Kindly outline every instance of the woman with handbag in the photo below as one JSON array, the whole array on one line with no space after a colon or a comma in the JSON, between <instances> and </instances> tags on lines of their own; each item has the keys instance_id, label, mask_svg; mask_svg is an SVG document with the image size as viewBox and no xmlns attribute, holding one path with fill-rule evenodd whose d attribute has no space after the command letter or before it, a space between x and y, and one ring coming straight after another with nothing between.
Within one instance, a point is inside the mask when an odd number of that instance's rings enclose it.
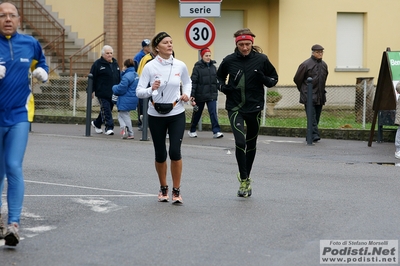
<instances>
[{"instance_id":1,"label":"woman with handbag","mask_svg":"<svg viewBox=\"0 0 400 266\"><path fill-rule=\"evenodd\" d=\"M191 80L185 63L173 57L173 48L172 39L168 33L164 32L160 32L151 41L152 50L156 56L154 59L146 64L142 71L136 93L139 98L149 98L148 119L149 128L152 136L155 153L155 168L159 178L160 186L158 197L159 202L169 202L167 175L167 158L166 137L168 131L169 137L169 148L168 152L171 162L171 171L173 187L172 190L172 203L182 203L182 197L180 191L182 168L181 143L183 138L186 121L184 103L189 101L189 97L191 90Z\"/></svg>"}]
</instances>

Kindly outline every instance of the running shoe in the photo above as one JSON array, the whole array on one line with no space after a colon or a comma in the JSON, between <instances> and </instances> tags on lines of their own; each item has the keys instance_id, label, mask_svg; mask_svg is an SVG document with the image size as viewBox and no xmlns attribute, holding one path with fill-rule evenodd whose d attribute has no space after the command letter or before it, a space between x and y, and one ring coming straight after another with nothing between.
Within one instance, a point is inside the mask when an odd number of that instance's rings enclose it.
<instances>
[{"instance_id":1,"label":"running shoe","mask_svg":"<svg viewBox=\"0 0 400 266\"><path fill-rule=\"evenodd\" d=\"M18 234L18 224L14 222L14 223L9 224L7 227L7 231L4 237L5 243L5 245L10 246L16 246L19 242L20 238Z\"/></svg>"},{"instance_id":2,"label":"running shoe","mask_svg":"<svg viewBox=\"0 0 400 266\"><path fill-rule=\"evenodd\" d=\"M240 178L240 174L239 172L237 176L239 183L240 181L240 186L238 191L237 194L238 197L249 197L252 195L252 191L251 184L252 181L249 176L247 179L243 180Z\"/></svg>"},{"instance_id":3,"label":"running shoe","mask_svg":"<svg viewBox=\"0 0 400 266\"><path fill-rule=\"evenodd\" d=\"M0 239L4 239L5 234L6 232L6 228L4 223L1 217L1 214L0 217Z\"/></svg>"},{"instance_id":4,"label":"running shoe","mask_svg":"<svg viewBox=\"0 0 400 266\"><path fill-rule=\"evenodd\" d=\"M160 188L158 196L158 201L161 202L167 202L169 201L168 190L168 186L160 186Z\"/></svg>"},{"instance_id":5,"label":"running shoe","mask_svg":"<svg viewBox=\"0 0 400 266\"><path fill-rule=\"evenodd\" d=\"M109 129L107 130L106 130L105 134L108 135L114 135L114 134L113 130Z\"/></svg>"},{"instance_id":6,"label":"running shoe","mask_svg":"<svg viewBox=\"0 0 400 266\"><path fill-rule=\"evenodd\" d=\"M188 134L190 138L196 138L197 137L197 133L196 132L192 132L188 131Z\"/></svg>"},{"instance_id":7,"label":"running shoe","mask_svg":"<svg viewBox=\"0 0 400 266\"><path fill-rule=\"evenodd\" d=\"M127 139L128 137L128 129L129 128L125 127L123 129L122 128L120 133L122 137L122 139Z\"/></svg>"},{"instance_id":8,"label":"running shoe","mask_svg":"<svg viewBox=\"0 0 400 266\"><path fill-rule=\"evenodd\" d=\"M218 132L214 134L213 133L213 138L218 139L218 138L222 138L223 137L223 133L219 132Z\"/></svg>"},{"instance_id":9,"label":"running shoe","mask_svg":"<svg viewBox=\"0 0 400 266\"><path fill-rule=\"evenodd\" d=\"M91 124L94 128L96 133L98 134L102 134L103 132L103 130L102 129L95 126L94 121L91 121Z\"/></svg>"},{"instance_id":10,"label":"running shoe","mask_svg":"<svg viewBox=\"0 0 400 266\"><path fill-rule=\"evenodd\" d=\"M183 203L180 191L180 188L173 188L172 193L172 203Z\"/></svg>"}]
</instances>

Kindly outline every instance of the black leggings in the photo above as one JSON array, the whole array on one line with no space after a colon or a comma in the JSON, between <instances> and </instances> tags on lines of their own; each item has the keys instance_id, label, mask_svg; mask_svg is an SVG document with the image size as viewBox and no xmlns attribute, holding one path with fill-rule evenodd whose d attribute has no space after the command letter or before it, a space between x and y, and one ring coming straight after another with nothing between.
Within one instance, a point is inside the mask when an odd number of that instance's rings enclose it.
<instances>
[{"instance_id":1,"label":"black leggings","mask_svg":"<svg viewBox=\"0 0 400 266\"><path fill-rule=\"evenodd\" d=\"M256 148L257 140L259 132L261 119L261 111L256 112L252 113L241 113L237 111L228 111L229 118L231 126L235 140L235 147L236 145L235 153L237 161L241 179L245 179L250 176L250 174L255 157L256 153ZM244 123L246 123L247 133L245 131L245 127Z\"/></svg>"},{"instance_id":2,"label":"black leggings","mask_svg":"<svg viewBox=\"0 0 400 266\"><path fill-rule=\"evenodd\" d=\"M148 117L149 127L152 136L155 153L155 158L156 162L161 163L165 162L167 158L166 139L166 134L169 133L169 149L168 153L171 160L177 161L181 159L181 145L185 128L186 121L185 112L181 112L183 113L177 115L171 116L165 116L161 117L151 116Z\"/></svg>"}]
</instances>

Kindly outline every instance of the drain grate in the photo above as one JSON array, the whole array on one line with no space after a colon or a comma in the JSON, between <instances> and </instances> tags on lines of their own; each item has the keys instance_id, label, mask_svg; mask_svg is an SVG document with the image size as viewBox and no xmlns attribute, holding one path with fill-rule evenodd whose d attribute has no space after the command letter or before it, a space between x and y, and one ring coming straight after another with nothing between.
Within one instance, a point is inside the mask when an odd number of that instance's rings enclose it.
<instances>
[{"instance_id":1,"label":"drain grate","mask_svg":"<svg viewBox=\"0 0 400 266\"><path fill-rule=\"evenodd\" d=\"M385 166L393 166L400 167L400 163L386 162L367 162L367 164L373 164ZM345 164L351 165L358 164L357 162L348 162Z\"/></svg>"},{"instance_id":2,"label":"drain grate","mask_svg":"<svg viewBox=\"0 0 400 266\"><path fill-rule=\"evenodd\" d=\"M369 164L375 164L385 166L396 166L400 167L400 163L386 162L369 162Z\"/></svg>"}]
</instances>

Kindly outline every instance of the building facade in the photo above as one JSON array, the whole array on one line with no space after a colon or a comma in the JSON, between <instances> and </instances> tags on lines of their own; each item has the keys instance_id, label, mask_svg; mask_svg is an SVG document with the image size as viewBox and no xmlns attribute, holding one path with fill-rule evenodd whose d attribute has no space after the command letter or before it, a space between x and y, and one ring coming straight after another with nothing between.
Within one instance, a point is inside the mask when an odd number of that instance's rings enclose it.
<instances>
[{"instance_id":1,"label":"building facade","mask_svg":"<svg viewBox=\"0 0 400 266\"><path fill-rule=\"evenodd\" d=\"M396 0L300 0L254 0L250 1L234 0L223 0L221 4L221 17L208 18L216 27L216 38L211 48L214 58L219 65L224 56L232 52L235 46L233 38L233 34L238 28L248 27L256 34L255 43L263 49L277 69L280 78L279 85L293 85L293 77L299 64L310 56L310 49L313 44L321 44L325 49L324 58L329 68L328 86L355 84L357 77L375 77L374 83L376 84L383 52L389 47L394 51L400 50L400 35L391 27L396 24L395 19L400 8L400 1ZM117 0L113 1L97 0L73 1L45 0L46 4L52 6L53 11L58 12L60 17L87 43L100 34L106 31L106 42L114 47L115 55L124 59L133 57L141 48L140 43L145 38L150 38L160 31L165 31L172 35L176 57L184 61L190 70L198 59L198 51L190 46L185 37L185 30L192 18L180 18L179 0ZM76 9L76 5L83 8Z\"/></svg>"}]
</instances>

